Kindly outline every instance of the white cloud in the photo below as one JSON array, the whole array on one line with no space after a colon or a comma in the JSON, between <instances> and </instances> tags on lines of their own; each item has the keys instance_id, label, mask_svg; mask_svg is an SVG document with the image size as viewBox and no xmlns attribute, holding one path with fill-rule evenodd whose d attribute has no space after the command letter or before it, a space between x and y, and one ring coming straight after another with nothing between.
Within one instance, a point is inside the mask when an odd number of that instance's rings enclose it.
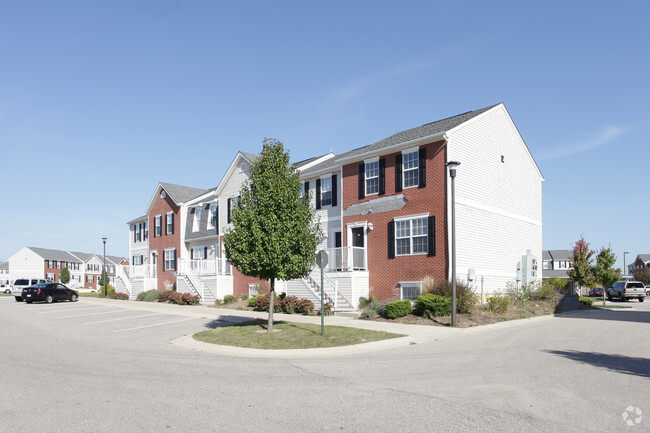
<instances>
[{"instance_id":1,"label":"white cloud","mask_svg":"<svg viewBox=\"0 0 650 433\"><path fill-rule=\"evenodd\" d=\"M628 130L617 126L606 126L595 134L597 135L582 141L565 144L560 148L552 149L548 151L539 153L538 158L540 160L550 160L568 156L589 151L616 143L616 139L629 132Z\"/></svg>"}]
</instances>

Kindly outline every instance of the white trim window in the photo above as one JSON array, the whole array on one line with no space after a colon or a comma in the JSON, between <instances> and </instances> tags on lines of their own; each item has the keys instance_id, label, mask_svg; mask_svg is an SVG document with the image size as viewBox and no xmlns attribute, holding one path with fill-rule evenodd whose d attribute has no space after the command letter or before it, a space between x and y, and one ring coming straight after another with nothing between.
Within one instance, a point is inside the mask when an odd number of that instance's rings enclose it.
<instances>
[{"instance_id":1,"label":"white trim window","mask_svg":"<svg viewBox=\"0 0 650 433\"><path fill-rule=\"evenodd\" d=\"M395 227L396 255L401 256L407 255L428 254L428 221L426 216L409 219L395 220Z\"/></svg>"},{"instance_id":2,"label":"white trim window","mask_svg":"<svg viewBox=\"0 0 650 433\"><path fill-rule=\"evenodd\" d=\"M194 213L193 226L192 231L195 232L199 231L200 227L200 222L201 218L202 210L201 208L195 208Z\"/></svg>"},{"instance_id":3,"label":"white trim window","mask_svg":"<svg viewBox=\"0 0 650 433\"><path fill-rule=\"evenodd\" d=\"M141 231L141 224L135 224L135 237L134 241L136 242L140 242L142 240Z\"/></svg>"},{"instance_id":4,"label":"white trim window","mask_svg":"<svg viewBox=\"0 0 650 433\"><path fill-rule=\"evenodd\" d=\"M162 215L158 215L154 217L154 237L160 237L162 234Z\"/></svg>"},{"instance_id":5,"label":"white trim window","mask_svg":"<svg viewBox=\"0 0 650 433\"><path fill-rule=\"evenodd\" d=\"M148 222L144 222L143 225L143 241L146 241L148 238Z\"/></svg>"},{"instance_id":6,"label":"white trim window","mask_svg":"<svg viewBox=\"0 0 650 433\"><path fill-rule=\"evenodd\" d=\"M168 250L164 250L164 263L163 270L167 271L170 270L175 270L176 268L176 250L174 249L170 249Z\"/></svg>"},{"instance_id":7,"label":"white trim window","mask_svg":"<svg viewBox=\"0 0 650 433\"><path fill-rule=\"evenodd\" d=\"M400 282L400 300L410 300L415 301L421 295L422 287L421 282Z\"/></svg>"},{"instance_id":8,"label":"white trim window","mask_svg":"<svg viewBox=\"0 0 650 433\"><path fill-rule=\"evenodd\" d=\"M46 275L46 279L49 281L54 281L55 277L55 274L53 273L47 273Z\"/></svg>"},{"instance_id":9,"label":"white trim window","mask_svg":"<svg viewBox=\"0 0 650 433\"><path fill-rule=\"evenodd\" d=\"M403 188L416 187L419 185L419 152L417 148L416 150L405 153L403 153L402 158L403 184Z\"/></svg>"},{"instance_id":10,"label":"white trim window","mask_svg":"<svg viewBox=\"0 0 650 433\"><path fill-rule=\"evenodd\" d=\"M211 204L209 208L209 218L207 224L207 228L209 229L213 229L216 227L217 223L217 208L216 204Z\"/></svg>"},{"instance_id":11,"label":"white trim window","mask_svg":"<svg viewBox=\"0 0 650 433\"><path fill-rule=\"evenodd\" d=\"M260 294L260 285L259 283L255 283L253 284L248 284L249 292L249 298L251 298L255 296Z\"/></svg>"},{"instance_id":12,"label":"white trim window","mask_svg":"<svg viewBox=\"0 0 650 433\"><path fill-rule=\"evenodd\" d=\"M377 157L375 160L365 161L365 195L371 195L379 193L379 160Z\"/></svg>"},{"instance_id":13,"label":"white trim window","mask_svg":"<svg viewBox=\"0 0 650 433\"><path fill-rule=\"evenodd\" d=\"M166 214L166 235L173 234L174 232L174 216L172 212L170 212Z\"/></svg>"},{"instance_id":14,"label":"white trim window","mask_svg":"<svg viewBox=\"0 0 650 433\"><path fill-rule=\"evenodd\" d=\"M206 247L200 246L202 247L193 247L192 250L192 258L195 260L203 260L207 258L205 254L206 252Z\"/></svg>"},{"instance_id":15,"label":"white trim window","mask_svg":"<svg viewBox=\"0 0 650 433\"><path fill-rule=\"evenodd\" d=\"M321 178L321 206L326 206L332 204L332 178L330 175L329 177Z\"/></svg>"},{"instance_id":16,"label":"white trim window","mask_svg":"<svg viewBox=\"0 0 650 433\"><path fill-rule=\"evenodd\" d=\"M133 258L133 265L142 265L143 263L143 255L134 255Z\"/></svg>"},{"instance_id":17,"label":"white trim window","mask_svg":"<svg viewBox=\"0 0 650 433\"><path fill-rule=\"evenodd\" d=\"M86 282L93 283L94 281L94 275L86 275L86 279L85 277Z\"/></svg>"}]
</instances>

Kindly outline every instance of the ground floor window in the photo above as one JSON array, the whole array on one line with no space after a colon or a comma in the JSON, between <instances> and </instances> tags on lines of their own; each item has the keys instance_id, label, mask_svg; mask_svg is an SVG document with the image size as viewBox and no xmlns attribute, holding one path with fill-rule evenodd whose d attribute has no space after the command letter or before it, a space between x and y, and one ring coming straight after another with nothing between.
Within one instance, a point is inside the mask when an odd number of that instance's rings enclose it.
<instances>
[{"instance_id":1,"label":"ground floor window","mask_svg":"<svg viewBox=\"0 0 650 433\"><path fill-rule=\"evenodd\" d=\"M248 285L249 289L249 298L260 294L260 284L258 283L254 283L256 284L250 284Z\"/></svg>"},{"instance_id":2,"label":"ground floor window","mask_svg":"<svg viewBox=\"0 0 650 433\"><path fill-rule=\"evenodd\" d=\"M90 283L94 282L94 275L86 275L86 282L92 282Z\"/></svg>"},{"instance_id":3,"label":"ground floor window","mask_svg":"<svg viewBox=\"0 0 650 433\"><path fill-rule=\"evenodd\" d=\"M173 250L165 250L164 253L164 270L175 270L176 268L176 253L175 249L171 249Z\"/></svg>"},{"instance_id":4,"label":"ground floor window","mask_svg":"<svg viewBox=\"0 0 650 433\"><path fill-rule=\"evenodd\" d=\"M400 283L401 293L400 300L416 300L421 294L421 282L403 282L405 283Z\"/></svg>"},{"instance_id":5,"label":"ground floor window","mask_svg":"<svg viewBox=\"0 0 650 433\"><path fill-rule=\"evenodd\" d=\"M54 273L47 273L46 275L46 279L49 281L54 281L55 276Z\"/></svg>"}]
</instances>

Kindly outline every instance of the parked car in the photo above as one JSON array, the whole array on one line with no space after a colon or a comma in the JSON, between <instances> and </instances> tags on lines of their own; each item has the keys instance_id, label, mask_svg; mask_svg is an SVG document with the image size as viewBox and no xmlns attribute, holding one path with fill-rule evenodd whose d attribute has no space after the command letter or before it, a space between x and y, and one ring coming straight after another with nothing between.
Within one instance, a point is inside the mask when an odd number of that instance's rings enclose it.
<instances>
[{"instance_id":1,"label":"parked car","mask_svg":"<svg viewBox=\"0 0 650 433\"><path fill-rule=\"evenodd\" d=\"M98 291L98 290L91 287L80 287L75 289L76 290L80 293L93 293Z\"/></svg>"},{"instance_id":2,"label":"parked car","mask_svg":"<svg viewBox=\"0 0 650 433\"><path fill-rule=\"evenodd\" d=\"M42 283L46 283L46 280L33 278L32 279L24 278L19 278L14 281L11 292L17 302L22 302L22 292L25 287L36 284Z\"/></svg>"},{"instance_id":3,"label":"parked car","mask_svg":"<svg viewBox=\"0 0 650 433\"><path fill-rule=\"evenodd\" d=\"M642 282L636 281L617 281L614 285L607 289L607 299L611 301L614 297L621 301L629 299L637 298L640 303L644 301L646 294L646 289Z\"/></svg>"},{"instance_id":4,"label":"parked car","mask_svg":"<svg viewBox=\"0 0 650 433\"><path fill-rule=\"evenodd\" d=\"M6 294L10 294L11 293L11 289L10 285L0 284L0 292L2 292Z\"/></svg>"},{"instance_id":5,"label":"parked car","mask_svg":"<svg viewBox=\"0 0 650 433\"><path fill-rule=\"evenodd\" d=\"M44 301L48 303L67 300L74 302L78 300L78 291L70 289L63 284L59 283L40 283L24 288L21 294L23 300L27 303L31 303L35 301Z\"/></svg>"},{"instance_id":6,"label":"parked car","mask_svg":"<svg viewBox=\"0 0 650 433\"><path fill-rule=\"evenodd\" d=\"M603 288L591 288L589 292L589 297L596 296L602 297L603 295Z\"/></svg>"}]
</instances>

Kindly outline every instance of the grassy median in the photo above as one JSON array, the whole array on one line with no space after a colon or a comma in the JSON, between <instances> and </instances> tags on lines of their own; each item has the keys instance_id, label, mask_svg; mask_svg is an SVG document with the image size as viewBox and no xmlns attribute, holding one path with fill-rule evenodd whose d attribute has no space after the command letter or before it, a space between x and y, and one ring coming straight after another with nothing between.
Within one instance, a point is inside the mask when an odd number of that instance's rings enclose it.
<instances>
[{"instance_id":1,"label":"grassy median","mask_svg":"<svg viewBox=\"0 0 650 433\"><path fill-rule=\"evenodd\" d=\"M279 321L274 323L272 332L267 331L267 321L258 319L212 330L204 331L194 334L195 339L207 343L259 349L297 349L322 348L344 346L401 337L405 335L354 328L337 326L325 326L323 336L321 336L321 325Z\"/></svg>"}]
</instances>

